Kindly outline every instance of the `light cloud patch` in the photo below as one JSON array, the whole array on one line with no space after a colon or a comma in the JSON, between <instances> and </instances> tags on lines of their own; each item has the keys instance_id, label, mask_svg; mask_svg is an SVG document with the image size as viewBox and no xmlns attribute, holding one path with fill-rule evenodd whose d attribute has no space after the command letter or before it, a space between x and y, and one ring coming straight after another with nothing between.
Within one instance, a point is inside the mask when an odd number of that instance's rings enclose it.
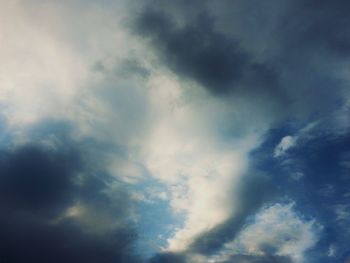
<instances>
[{"instance_id":1,"label":"light cloud patch","mask_svg":"<svg viewBox=\"0 0 350 263\"><path fill-rule=\"evenodd\" d=\"M264 208L256 216L253 223L247 226L235 240L225 246L225 254L243 254L257 256L269 255L290 257L294 263L304 262L304 255L306 251L314 246L319 239L322 228L314 219L305 219L296 212L293 203L287 204L281 204L277 203L269 207Z\"/></svg>"},{"instance_id":2,"label":"light cloud patch","mask_svg":"<svg viewBox=\"0 0 350 263\"><path fill-rule=\"evenodd\" d=\"M275 148L274 153L274 157L279 157L285 154L288 149L292 148L295 144L295 138L292 136L284 136L279 143Z\"/></svg>"}]
</instances>

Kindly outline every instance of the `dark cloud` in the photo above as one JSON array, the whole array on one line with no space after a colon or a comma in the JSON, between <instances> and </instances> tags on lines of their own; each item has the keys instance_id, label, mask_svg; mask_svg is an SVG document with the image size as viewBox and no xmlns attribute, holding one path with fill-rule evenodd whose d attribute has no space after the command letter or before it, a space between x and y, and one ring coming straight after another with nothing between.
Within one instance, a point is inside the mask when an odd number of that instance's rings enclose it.
<instances>
[{"instance_id":1,"label":"dark cloud","mask_svg":"<svg viewBox=\"0 0 350 263\"><path fill-rule=\"evenodd\" d=\"M82 143L69 140L69 136L54 136L51 132L50 136L22 145L15 145L1 150L0 155L0 262L92 262L136 262L138 258L134 257L133 244L137 237L135 228L131 223L132 203L127 193L107 174L102 169L97 156L91 154L90 146L97 143ZM93 150L98 151L97 145Z\"/></svg>"},{"instance_id":2,"label":"dark cloud","mask_svg":"<svg viewBox=\"0 0 350 263\"><path fill-rule=\"evenodd\" d=\"M149 262L150 263L184 263L188 262L186 254L180 253L160 253L162 254L157 254L150 259Z\"/></svg>"},{"instance_id":3,"label":"dark cloud","mask_svg":"<svg viewBox=\"0 0 350 263\"><path fill-rule=\"evenodd\" d=\"M291 15L296 15L295 21L286 24L286 29L290 32L294 31L298 37L293 43L300 42L300 46L304 45L307 48L313 49L317 48L316 52L324 49L337 55L349 55L350 47L350 33L349 31L350 19L347 14L347 10L349 10L350 6L349 2L345 0L335 1L327 1L306 0L302 1L296 1L295 7L291 11Z\"/></svg>"},{"instance_id":4,"label":"dark cloud","mask_svg":"<svg viewBox=\"0 0 350 263\"><path fill-rule=\"evenodd\" d=\"M34 145L26 145L17 149L6 151L2 151L0 157L0 168L1 172L0 183L0 197L2 206L10 209L23 210L51 212L52 209L57 213L67 206L71 200L74 186L72 180L74 176L81 168L81 164L76 153L68 151L63 153L50 150Z\"/></svg>"},{"instance_id":5,"label":"dark cloud","mask_svg":"<svg viewBox=\"0 0 350 263\"><path fill-rule=\"evenodd\" d=\"M221 33L214 28L214 21L206 12L201 13L184 26L179 26L172 20L172 16L162 11L151 9L146 9L138 19L137 24L137 31L144 36L149 37L167 65L176 72L181 75L197 81L214 94L226 94L231 91L238 90L242 91L252 89L263 89L262 93L277 92L275 80L276 80L274 70L266 65L252 61L250 56L239 47L239 43L233 38Z\"/></svg>"},{"instance_id":6,"label":"dark cloud","mask_svg":"<svg viewBox=\"0 0 350 263\"><path fill-rule=\"evenodd\" d=\"M273 109L271 114L278 117L288 115L304 118L317 114L327 114L339 105L343 99L342 93L346 86L337 73L343 66L348 49L350 21L346 13L349 4L344 1L282 1L269 1L222 1L215 3L208 1L193 1L189 4L180 1L176 3L168 2L148 1L136 20L137 33L149 39L163 63L180 76L196 81L213 94L227 97L228 95L248 97L257 110L264 108Z\"/></svg>"},{"instance_id":7,"label":"dark cloud","mask_svg":"<svg viewBox=\"0 0 350 263\"><path fill-rule=\"evenodd\" d=\"M245 55L239 51L235 42L218 33L213 30L212 21L207 16L203 15L197 18L194 23L181 28L177 28L174 22L164 13L152 10L146 10L139 19L138 23L140 32L146 36L150 36L156 46L164 57L164 61L168 62L170 67L180 74L197 80L202 84L208 87L212 92L217 93L226 92L229 88L230 83L237 81L241 78L242 70L245 65L246 61Z\"/></svg>"}]
</instances>

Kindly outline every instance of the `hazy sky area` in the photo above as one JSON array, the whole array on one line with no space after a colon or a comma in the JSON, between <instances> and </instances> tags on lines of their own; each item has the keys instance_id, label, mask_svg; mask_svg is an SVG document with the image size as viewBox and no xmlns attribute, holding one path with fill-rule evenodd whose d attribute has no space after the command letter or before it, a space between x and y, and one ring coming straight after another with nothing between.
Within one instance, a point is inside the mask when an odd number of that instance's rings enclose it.
<instances>
[{"instance_id":1,"label":"hazy sky area","mask_svg":"<svg viewBox=\"0 0 350 263\"><path fill-rule=\"evenodd\" d=\"M0 0L0 263L301 263L350 263L350 0L100 0Z\"/></svg>"}]
</instances>

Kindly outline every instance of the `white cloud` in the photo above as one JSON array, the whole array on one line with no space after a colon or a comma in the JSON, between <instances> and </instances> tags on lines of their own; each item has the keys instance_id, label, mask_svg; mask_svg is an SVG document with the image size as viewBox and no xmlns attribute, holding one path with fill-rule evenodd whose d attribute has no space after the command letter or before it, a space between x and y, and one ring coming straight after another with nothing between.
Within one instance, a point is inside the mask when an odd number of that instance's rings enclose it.
<instances>
[{"instance_id":1,"label":"white cloud","mask_svg":"<svg viewBox=\"0 0 350 263\"><path fill-rule=\"evenodd\" d=\"M75 2L3 0L0 5L0 55L1 59L0 72L0 102L1 112L6 121L9 128L16 131L39 122L44 119L64 119L77 124L76 128L81 132L105 136L107 131L117 124L121 128L125 123L126 115L131 116L132 110L139 98L143 95L140 88L130 79L126 85L125 78L117 77L116 66L122 62L124 58L129 56L133 49L138 50L138 41L132 41L126 30L122 28L121 23L123 19L123 6L119 3L114 4L110 3L103 7L93 3L85 1L83 5ZM116 97L129 96L129 101L120 106L118 112L111 113L115 108L111 109L113 103L107 103L112 95ZM93 68L101 60L108 74L99 72ZM127 136L125 132L118 141L124 141ZM108 96L108 92L113 90L114 94ZM129 118L128 123L134 121ZM127 104L131 105L125 110Z\"/></svg>"},{"instance_id":2,"label":"white cloud","mask_svg":"<svg viewBox=\"0 0 350 263\"><path fill-rule=\"evenodd\" d=\"M58 16L58 12L51 12L43 6L38 6L36 12L20 1L2 1L0 11L1 22L0 27L0 39L1 45L0 54L2 61L0 68L0 97L3 107L2 113L5 114L10 124L29 123L36 121L39 117L46 117L52 112L64 114L67 106L72 102L71 98L75 96L77 89L86 76L87 70L83 60L79 57L72 46L63 41L57 30L52 30ZM48 13L53 14L50 18Z\"/></svg>"},{"instance_id":3,"label":"white cloud","mask_svg":"<svg viewBox=\"0 0 350 263\"><path fill-rule=\"evenodd\" d=\"M255 218L254 222L243 229L241 233L236 240L226 245L225 252L233 254L238 252L242 254L253 255L259 256L268 253L279 256L288 256L296 263L304 262L304 253L315 245L319 238L322 227L314 220L307 220L297 214L294 207L294 203L288 204L275 204L262 210Z\"/></svg>"},{"instance_id":4,"label":"white cloud","mask_svg":"<svg viewBox=\"0 0 350 263\"><path fill-rule=\"evenodd\" d=\"M284 136L279 143L275 148L274 153L274 157L279 157L283 155L289 149L295 145L295 138L292 136Z\"/></svg>"},{"instance_id":5,"label":"white cloud","mask_svg":"<svg viewBox=\"0 0 350 263\"><path fill-rule=\"evenodd\" d=\"M188 101L188 95L183 87L184 83L180 83L171 75L164 73L153 78L150 82L150 93L153 109L152 113L153 120L148 137L143 147L145 165L154 178L166 185L170 198L169 202L174 212L185 218L183 226L177 229L173 235L168 241L167 249L173 251L184 250L194 237L203 231L207 230L228 218L234 207L232 203L230 193L233 187L240 179L247 166L247 152L257 144L256 134L251 133L240 139L228 141L221 135L217 125L212 125L231 114L229 107L220 101L220 103L214 98L207 96L205 92L196 94L196 97Z\"/></svg>"},{"instance_id":6,"label":"white cloud","mask_svg":"<svg viewBox=\"0 0 350 263\"><path fill-rule=\"evenodd\" d=\"M290 135L284 136L281 140L276 146L274 150L274 157L282 157L289 150L294 147L296 147L301 143L305 143L305 141L307 141L311 139L315 136L313 133L316 127L320 125L320 120L309 123L299 130L296 134L292 136Z\"/></svg>"}]
</instances>

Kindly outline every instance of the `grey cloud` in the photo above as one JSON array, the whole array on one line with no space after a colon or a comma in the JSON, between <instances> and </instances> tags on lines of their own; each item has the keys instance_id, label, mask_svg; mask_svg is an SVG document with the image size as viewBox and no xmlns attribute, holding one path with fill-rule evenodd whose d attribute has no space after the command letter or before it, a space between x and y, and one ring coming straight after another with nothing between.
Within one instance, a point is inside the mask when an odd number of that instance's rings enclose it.
<instances>
[{"instance_id":1,"label":"grey cloud","mask_svg":"<svg viewBox=\"0 0 350 263\"><path fill-rule=\"evenodd\" d=\"M296 5L291 11L291 15L296 15L296 21L288 23L286 29L289 32L296 31L298 38L295 39L294 44L298 41L299 45L303 45L311 49L316 47L325 49L333 53L341 56L349 54L350 48L350 41L349 28L350 20L347 13L350 7L349 2L344 0L336 1L323 1L307 0L305 1L296 1Z\"/></svg>"},{"instance_id":2,"label":"grey cloud","mask_svg":"<svg viewBox=\"0 0 350 263\"><path fill-rule=\"evenodd\" d=\"M149 262L150 263L184 263L188 262L187 255L184 253L160 253L162 254L157 254L150 259Z\"/></svg>"},{"instance_id":3,"label":"grey cloud","mask_svg":"<svg viewBox=\"0 0 350 263\"><path fill-rule=\"evenodd\" d=\"M161 50L165 62L169 63L170 67L180 74L193 78L197 80L209 88L212 92L217 93L225 92L229 89L228 84L240 79L242 73L242 69L245 65L246 61L244 54L240 52L235 42L214 31L212 27L212 21L205 15L198 17L194 23L178 29L175 24L168 15L159 11L150 10L146 10L139 19L138 24L138 29L144 36L150 36L157 48Z\"/></svg>"},{"instance_id":4,"label":"grey cloud","mask_svg":"<svg viewBox=\"0 0 350 263\"><path fill-rule=\"evenodd\" d=\"M339 78L335 69L343 67L344 57L349 46L348 33L350 22L346 13L348 5L345 1L333 2L323 1L319 4L314 1L257 1L223 1L216 3L205 1L192 1L188 4L181 1L176 3L152 1L148 1L140 15L136 19L136 33L149 39L163 63L180 76L196 81L213 94L225 97L229 95L248 97L251 103L256 105L256 109L267 107L274 109L272 114L277 116L288 115L306 118L314 114L326 114L334 109L342 100L342 95L345 85Z\"/></svg>"},{"instance_id":5,"label":"grey cloud","mask_svg":"<svg viewBox=\"0 0 350 263\"><path fill-rule=\"evenodd\" d=\"M150 73L148 69L144 66L141 63L141 62L136 59L126 59L121 63L121 67L118 69L118 73L125 77L129 77L135 75L135 76L139 76L143 78L145 78L149 77Z\"/></svg>"},{"instance_id":6,"label":"grey cloud","mask_svg":"<svg viewBox=\"0 0 350 263\"><path fill-rule=\"evenodd\" d=\"M99 159L90 154L89 144L76 142L58 135L49 145L39 141L33 141L24 145L3 148L0 153L0 262L7 262L99 262L136 262L138 258L134 255L133 244L137 237L137 232L131 221L132 203L127 193L119 187L114 187L112 192L110 187L117 184L106 172L100 169Z\"/></svg>"},{"instance_id":7,"label":"grey cloud","mask_svg":"<svg viewBox=\"0 0 350 263\"><path fill-rule=\"evenodd\" d=\"M196 80L214 94L219 95L224 95L232 91L247 92L251 90L259 89L264 90L260 93L279 93L276 83L276 78L274 69L264 64L253 61L250 55L241 49L237 40L220 32L215 29L214 20L207 12L202 12L182 26L177 25L172 16L162 11L151 9L146 9L137 20L137 29L140 34L151 39L151 41L160 54L164 62L177 73L188 78Z\"/></svg>"}]
</instances>

